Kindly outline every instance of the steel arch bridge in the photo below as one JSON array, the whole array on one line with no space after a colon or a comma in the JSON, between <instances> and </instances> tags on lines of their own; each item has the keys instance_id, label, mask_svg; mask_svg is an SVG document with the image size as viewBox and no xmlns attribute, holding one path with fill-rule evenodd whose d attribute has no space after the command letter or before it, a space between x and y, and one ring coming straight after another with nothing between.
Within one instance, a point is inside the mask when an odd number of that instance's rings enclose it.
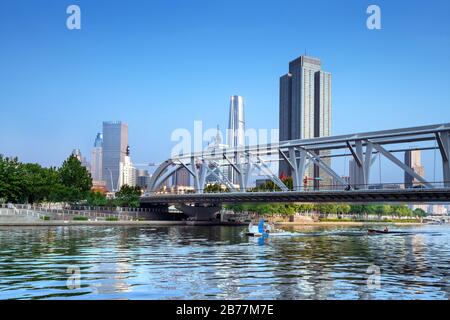
<instances>
[{"instance_id":1,"label":"steel arch bridge","mask_svg":"<svg viewBox=\"0 0 450 320\"><path fill-rule=\"evenodd\" d=\"M158 167L150 180L149 193L142 198L142 202L150 203L165 202L209 202L296 201L384 201L429 201L450 202L450 123L344 135L287 141L276 143L233 148L216 149L184 155L167 160ZM419 143L433 143L432 147L418 147L413 150L438 150L442 161L442 181L438 183L427 180L393 154L410 150L404 144ZM368 182L377 155L385 158L406 174L410 175L417 183L414 189L387 190L383 188L374 189L374 185ZM162 185L182 168L186 169L194 180L194 193L188 195L160 193ZM303 178L308 166L316 166L332 178L334 182L333 186L324 186L314 191L304 187ZM325 159L348 156L355 162L353 180L349 182L334 170ZM264 176L275 184L280 189L277 193L264 192L258 197L250 188L251 176L255 174ZM291 191L268 165L273 161L284 161L290 168L294 186ZM227 194L213 194L205 193L206 180L212 180L227 187ZM223 172L224 166L235 172L237 183L233 183ZM354 198L348 197L354 194Z\"/></svg>"}]
</instances>

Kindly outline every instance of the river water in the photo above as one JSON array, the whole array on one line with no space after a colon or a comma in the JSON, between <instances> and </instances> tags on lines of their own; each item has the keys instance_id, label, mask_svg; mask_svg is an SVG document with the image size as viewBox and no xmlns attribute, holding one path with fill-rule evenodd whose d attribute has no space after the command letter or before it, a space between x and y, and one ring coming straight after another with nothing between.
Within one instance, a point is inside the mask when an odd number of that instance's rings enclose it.
<instances>
[{"instance_id":1,"label":"river water","mask_svg":"<svg viewBox=\"0 0 450 320\"><path fill-rule=\"evenodd\" d=\"M296 232L294 236L262 239L249 238L240 234L244 227L197 227L181 226L159 227L92 227L88 226L64 227L0 227L0 299L450 299L450 225L428 226L391 228L402 233L383 235L368 235L365 227L305 227L289 230Z\"/></svg>"}]
</instances>

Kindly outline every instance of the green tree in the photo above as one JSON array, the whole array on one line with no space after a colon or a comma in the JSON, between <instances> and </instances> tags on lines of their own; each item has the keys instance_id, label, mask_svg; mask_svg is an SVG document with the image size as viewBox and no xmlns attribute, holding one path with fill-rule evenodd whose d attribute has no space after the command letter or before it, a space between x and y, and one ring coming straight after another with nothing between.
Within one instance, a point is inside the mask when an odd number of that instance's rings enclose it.
<instances>
[{"instance_id":1,"label":"green tree","mask_svg":"<svg viewBox=\"0 0 450 320\"><path fill-rule=\"evenodd\" d=\"M0 154L0 198L7 202L15 202L13 203L24 202L26 199L25 191L26 186L26 182L24 178L23 169L22 165L17 158L12 158L4 157Z\"/></svg>"},{"instance_id":2,"label":"green tree","mask_svg":"<svg viewBox=\"0 0 450 320\"><path fill-rule=\"evenodd\" d=\"M88 171L74 155L71 155L63 164L59 170L60 177L62 185L66 188L64 197L66 201L75 202L86 198L87 194L92 187L92 179Z\"/></svg>"},{"instance_id":3,"label":"green tree","mask_svg":"<svg viewBox=\"0 0 450 320\"><path fill-rule=\"evenodd\" d=\"M213 184L209 184L205 187L204 192L207 193L219 193L225 191L226 193L228 189L224 190L223 190L221 185L217 183Z\"/></svg>"},{"instance_id":4,"label":"green tree","mask_svg":"<svg viewBox=\"0 0 450 320\"><path fill-rule=\"evenodd\" d=\"M420 208L416 208L413 212L415 216L421 217L425 217L427 214L424 210Z\"/></svg>"},{"instance_id":5,"label":"green tree","mask_svg":"<svg viewBox=\"0 0 450 320\"><path fill-rule=\"evenodd\" d=\"M139 207L140 203L139 200L141 195L141 191L139 187L133 187L126 185L125 185L121 187L121 189L116 194L115 204L119 206L126 207Z\"/></svg>"},{"instance_id":6,"label":"green tree","mask_svg":"<svg viewBox=\"0 0 450 320\"><path fill-rule=\"evenodd\" d=\"M92 191L87 194L87 204L90 206L106 206L108 203L108 201L105 195L100 192L92 192Z\"/></svg>"},{"instance_id":7,"label":"green tree","mask_svg":"<svg viewBox=\"0 0 450 320\"><path fill-rule=\"evenodd\" d=\"M24 196L28 203L38 203L44 201L57 201L58 197L56 194L57 190L60 190L62 186L60 182L59 175L55 168L44 168L37 164L26 163L22 165L22 171L23 178L26 183L24 190Z\"/></svg>"}]
</instances>

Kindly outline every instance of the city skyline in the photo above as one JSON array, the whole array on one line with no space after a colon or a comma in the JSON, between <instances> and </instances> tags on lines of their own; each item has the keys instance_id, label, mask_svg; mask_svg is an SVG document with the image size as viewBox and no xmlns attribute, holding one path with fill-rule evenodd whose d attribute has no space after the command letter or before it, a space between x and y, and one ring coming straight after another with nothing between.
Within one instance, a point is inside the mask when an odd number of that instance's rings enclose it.
<instances>
[{"instance_id":1,"label":"city skyline","mask_svg":"<svg viewBox=\"0 0 450 320\"><path fill-rule=\"evenodd\" d=\"M166 158L171 147L170 132L176 128L192 128L193 121L203 119L206 127L226 126L226 118L217 120L217 113L226 114L225 100L236 91L246 98L247 128L278 128L278 78L285 70L285 63L304 51L323 60L325 69L333 73L333 102L334 106L333 135L443 122L450 117L448 109L450 80L449 44L442 40L449 36L448 22L442 15L449 10L449 2L441 2L432 10L425 5L408 2L408 16L403 13L403 4L380 1L383 12L383 30L372 31L365 28L366 6L353 1L343 5L330 3L326 5L289 2L275 8L263 5L259 16L246 21L235 16L235 29L229 29L229 20L223 13L228 5L216 4L202 11L203 4L181 6L192 14L192 19L170 10L166 4L143 4L138 8L126 8L137 18L133 21L126 19L119 24L101 18L105 11L102 5L79 1L84 14L83 27L77 34L65 29L65 11L53 3L44 1L39 5L30 3L30 13L24 13L24 24L19 26L12 23L20 13L20 7L14 3L5 4L9 16L1 16L2 30L11 30L4 39L5 46L0 55L3 71L0 81L4 94L0 94L0 116L9 120L0 127L1 154L19 157L24 162L37 162L46 166L59 165L74 146L88 154L92 147L92 133L98 131L98 123L106 119L121 119L134 128L130 143L133 147L133 160L137 163L156 162ZM164 17L171 12L187 27L183 31L164 22ZM312 13L300 22L288 18L300 7ZM204 23L194 18L206 13L212 18L204 24L214 27L216 32L200 31ZM120 5L111 4L106 11L111 15L120 14ZM242 3L240 16L248 16L253 6ZM264 18L275 15L270 31L264 28ZM330 29L317 22L320 17L339 27ZM194 41L182 57L174 53ZM146 25L139 23L154 14L159 17ZM434 112L408 112L420 109L423 105ZM89 22L88 13L97 15L95 24ZM423 60L431 51L434 59L424 64ZM178 95L170 95L175 80ZM235 38L235 45L230 48L227 40ZM44 44L39 48L32 46L36 40ZM232 51L240 45L244 48L237 54ZM168 36L180 42L163 41ZM201 44L204 38L215 46ZM423 82L423 78L433 78L432 82ZM430 166L430 157L422 161ZM29 144L31 137L38 143ZM353 39L351 43L347 41L349 34ZM124 58L133 55L133 61Z\"/></svg>"}]
</instances>

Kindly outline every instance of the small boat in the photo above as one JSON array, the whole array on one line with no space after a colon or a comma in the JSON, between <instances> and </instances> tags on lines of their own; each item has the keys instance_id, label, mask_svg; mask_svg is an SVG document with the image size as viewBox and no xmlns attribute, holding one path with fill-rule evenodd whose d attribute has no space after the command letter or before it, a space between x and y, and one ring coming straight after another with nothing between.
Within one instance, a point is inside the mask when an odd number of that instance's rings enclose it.
<instances>
[{"instance_id":1,"label":"small boat","mask_svg":"<svg viewBox=\"0 0 450 320\"><path fill-rule=\"evenodd\" d=\"M368 229L368 233L371 234L386 234L390 232L387 230L380 230L372 229Z\"/></svg>"},{"instance_id":2,"label":"small boat","mask_svg":"<svg viewBox=\"0 0 450 320\"><path fill-rule=\"evenodd\" d=\"M264 220L262 218L257 226L256 226L251 223L250 223L248 227L248 231L244 233L247 236L254 237L258 237L279 236L291 236L294 234L290 232L285 232L281 230L277 230L272 226L270 224L266 224Z\"/></svg>"},{"instance_id":3,"label":"small boat","mask_svg":"<svg viewBox=\"0 0 450 320\"><path fill-rule=\"evenodd\" d=\"M262 219L258 222L260 223L256 226L252 224L251 221L248 227L248 232L245 233L246 236L257 237L261 237L266 235L265 221Z\"/></svg>"}]
</instances>

